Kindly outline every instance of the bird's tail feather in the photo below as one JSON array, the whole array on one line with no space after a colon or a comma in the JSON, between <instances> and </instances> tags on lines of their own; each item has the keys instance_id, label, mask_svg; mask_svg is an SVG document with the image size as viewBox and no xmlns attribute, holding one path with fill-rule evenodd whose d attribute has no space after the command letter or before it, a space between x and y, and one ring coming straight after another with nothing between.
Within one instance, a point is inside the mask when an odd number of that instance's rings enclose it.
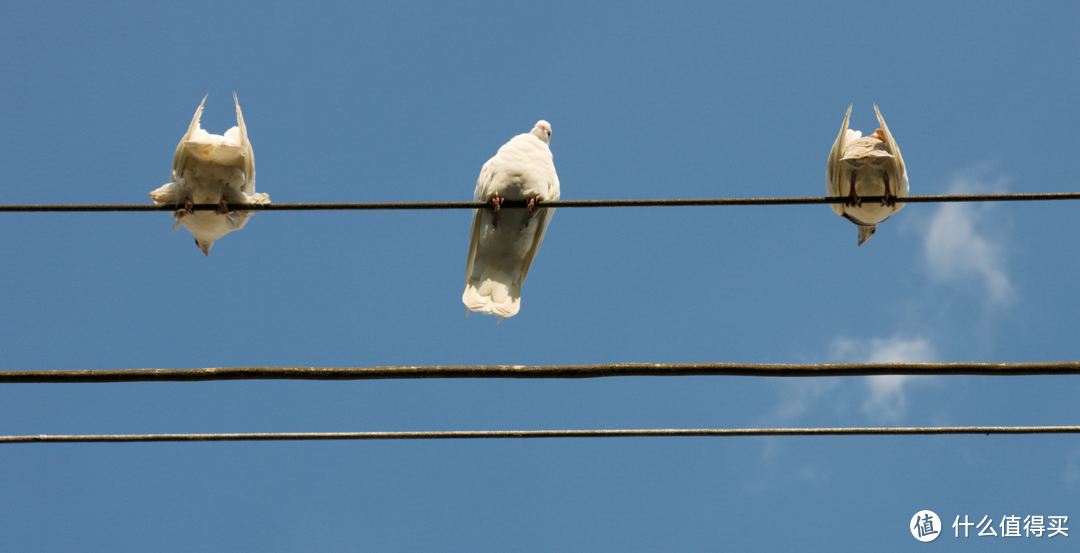
<instances>
[{"instance_id":1,"label":"bird's tail feather","mask_svg":"<svg viewBox=\"0 0 1080 553\"><path fill-rule=\"evenodd\" d=\"M480 275L474 275L466 285L462 300L468 309L486 314L498 315L502 318L513 316L517 313L520 307L520 282L513 279L510 274L497 269L485 268Z\"/></svg>"}]
</instances>

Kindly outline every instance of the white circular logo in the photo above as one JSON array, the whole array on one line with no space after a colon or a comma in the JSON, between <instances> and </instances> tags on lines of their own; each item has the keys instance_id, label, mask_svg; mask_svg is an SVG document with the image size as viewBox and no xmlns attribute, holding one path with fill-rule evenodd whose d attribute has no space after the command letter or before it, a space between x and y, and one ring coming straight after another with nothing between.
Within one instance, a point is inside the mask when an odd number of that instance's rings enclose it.
<instances>
[{"instance_id":1,"label":"white circular logo","mask_svg":"<svg viewBox=\"0 0 1080 553\"><path fill-rule=\"evenodd\" d=\"M930 542L937 538L942 529L940 519L934 512L927 510L921 510L913 516L909 525L909 529L914 537L922 542Z\"/></svg>"}]
</instances>

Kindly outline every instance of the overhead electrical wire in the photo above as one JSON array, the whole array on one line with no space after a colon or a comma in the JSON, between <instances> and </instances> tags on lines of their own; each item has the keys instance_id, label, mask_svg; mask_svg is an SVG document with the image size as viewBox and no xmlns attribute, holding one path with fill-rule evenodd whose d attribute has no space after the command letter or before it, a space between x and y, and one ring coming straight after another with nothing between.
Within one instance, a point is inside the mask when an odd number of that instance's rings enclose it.
<instances>
[{"instance_id":1,"label":"overhead electrical wire","mask_svg":"<svg viewBox=\"0 0 1080 553\"><path fill-rule=\"evenodd\" d=\"M270 433L162 434L78 435L42 435L0 436L0 444L33 443L168 442L235 441L307 441L330 440L404 440L570 438L713 437L790 436L845 436L973 434L1080 434L1080 426L1039 426L1017 427L987 426L967 426L963 427L871 427L839 428L772 428L750 429L637 429L615 430L527 430L479 431L368 432Z\"/></svg>"},{"instance_id":2,"label":"overhead electrical wire","mask_svg":"<svg viewBox=\"0 0 1080 553\"><path fill-rule=\"evenodd\" d=\"M693 199L568 200L548 201L541 202L541 207L564 208L617 207L675 207L708 206L793 205L846 203L851 200L845 196L833 197L731 198ZM486 202L464 201L460 202L394 202L372 203L291 203L269 204L228 204L229 211L301 211L474 209L491 206ZM1060 193L966 194L906 196L893 198L896 202L905 203L976 202L1019 201L1080 200L1080 192ZM0 212L139 212L174 211L178 208L172 205L122 204L37 205L27 204L23 205L0 205ZM527 203L523 200L505 200L501 208L525 208ZM197 204L192 207L197 211L213 211L219 209L218 204ZM882 201L882 196L862 196L861 201L868 203L876 203Z\"/></svg>"},{"instance_id":3,"label":"overhead electrical wire","mask_svg":"<svg viewBox=\"0 0 1080 553\"><path fill-rule=\"evenodd\" d=\"M0 371L0 384L29 383L96 383L255 380L362 380L385 379L477 378L560 379L638 376L742 376L765 377L820 377L898 375L977 375L984 376L1025 375L1080 375L1080 362L998 363L971 363L846 363L812 364L694 363L676 364L646 363L627 363L584 365L552 365L542 366L496 365L355 367L237 367L180 369L52 370Z\"/></svg>"},{"instance_id":4,"label":"overhead electrical wire","mask_svg":"<svg viewBox=\"0 0 1080 553\"><path fill-rule=\"evenodd\" d=\"M1080 362L1050 362L1046 363L863 363L841 364L748 364L726 363L698 364L623 364L535 366L420 366L329 368L305 367L249 367L181 369L59 370L0 371L0 383L85 383L236 380L255 379L337 380L444 378L588 378L622 376L722 376L797 377L894 375L1080 375ZM1040 426L1036 427L962 427L726 429L565 430L301 433L88 435L56 435L0 436L0 444L10 443L245 441L320 440L377 440L610 437L910 435L951 434L1021 434L1080 433L1080 426ZM791 205L848 203L848 197L791 197L781 198L654 199L636 200L566 200L542 202L542 208ZM390 203L334 203L228 204L229 211L421 210L489 208L488 202L394 202ZM902 203L1080 200L1080 193L1034 193L1030 194L976 194L908 196L894 199ZM135 212L174 211L177 206L136 204L86 204L82 205L0 205L0 212ZM191 209L210 212L219 209L218 204L198 204ZM506 200L501 208L524 208L526 202ZM882 202L881 196L863 196L862 202Z\"/></svg>"}]
</instances>

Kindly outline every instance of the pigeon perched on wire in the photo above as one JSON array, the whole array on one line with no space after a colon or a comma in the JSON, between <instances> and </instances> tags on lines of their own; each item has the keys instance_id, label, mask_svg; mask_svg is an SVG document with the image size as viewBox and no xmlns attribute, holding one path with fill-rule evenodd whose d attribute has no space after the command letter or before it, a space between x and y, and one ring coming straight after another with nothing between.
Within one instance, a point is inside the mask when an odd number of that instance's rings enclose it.
<instances>
[{"instance_id":1,"label":"pigeon perched on wire","mask_svg":"<svg viewBox=\"0 0 1080 553\"><path fill-rule=\"evenodd\" d=\"M560 198L559 182L548 145L552 132L550 124L541 119L529 133L516 136L498 150L497 154L483 165L474 194L474 201L490 202L490 207L474 210L467 263L466 283L462 301L469 310L495 315L501 318L514 316L519 310L521 289L533 260L541 244L555 208L542 207L544 201L554 201ZM502 203L507 200L527 201L526 208L503 208Z\"/></svg>"},{"instance_id":2,"label":"pigeon perched on wire","mask_svg":"<svg viewBox=\"0 0 1080 553\"><path fill-rule=\"evenodd\" d=\"M835 212L858 225L858 246L862 244L876 232L876 226L904 207L905 203L898 203L895 198L909 195L909 185L906 169L898 147L876 105L875 110L880 126L873 134L863 138L860 132L848 128L851 105L847 110L842 127L829 155L827 177L827 195L848 197L848 201L842 204L834 203L830 205ZM862 202L862 196L883 196L882 202Z\"/></svg>"},{"instance_id":3,"label":"pigeon perched on wire","mask_svg":"<svg viewBox=\"0 0 1080 553\"><path fill-rule=\"evenodd\" d=\"M172 232L176 231L181 225L187 228L195 238L196 245L207 256L215 241L231 231L242 229L253 211L229 211L226 204L270 204L269 194L255 192L255 170L252 149L238 101L234 92L236 106L237 124L222 135L212 135L200 128L200 120L206 96L200 104L188 129L176 149L170 182L150 193L150 198L158 205L171 204L177 208L172 214L175 220ZM193 210L193 204L218 204L217 212Z\"/></svg>"}]
</instances>

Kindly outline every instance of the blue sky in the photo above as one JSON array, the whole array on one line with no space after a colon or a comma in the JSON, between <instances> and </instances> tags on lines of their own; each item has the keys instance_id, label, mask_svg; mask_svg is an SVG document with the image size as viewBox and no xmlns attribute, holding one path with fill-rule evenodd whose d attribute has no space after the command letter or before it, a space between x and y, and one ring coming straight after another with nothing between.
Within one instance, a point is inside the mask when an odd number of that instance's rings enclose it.
<instances>
[{"instance_id":1,"label":"blue sky","mask_svg":"<svg viewBox=\"0 0 1080 553\"><path fill-rule=\"evenodd\" d=\"M850 103L852 128L873 133L876 102L904 154L913 194L1076 191L1080 84L1080 3L605 4L319 4L190 2L170 5L22 3L8 6L0 23L1 203L150 203L147 194L167 180L174 149L204 94L203 128L219 135L235 123L231 94L237 92L255 151L259 188L275 203L470 200L480 167L506 141L546 118L564 199L823 196L826 158ZM562 209L554 216L513 319L466 315L461 301L470 216L467 211L259 213L243 229L220 239L207 259L165 213L2 214L0 342L6 369L73 369L658 362L1021 361L1079 360L1075 202L908 205L857 248L856 227L824 206ZM1079 538L953 538L954 516L1065 515L1080 534L1080 440L1073 436L905 437L588 439L400 442L11 445L0 447L0 534L13 551L222 550L715 551L720 549L1074 551ZM243 382L1 386L0 434L1001 425L1076 425L1077 377L975 377L786 379L696 377L528 381ZM945 518L947 534L927 546L912 539L906 523L923 508Z\"/></svg>"}]
</instances>

